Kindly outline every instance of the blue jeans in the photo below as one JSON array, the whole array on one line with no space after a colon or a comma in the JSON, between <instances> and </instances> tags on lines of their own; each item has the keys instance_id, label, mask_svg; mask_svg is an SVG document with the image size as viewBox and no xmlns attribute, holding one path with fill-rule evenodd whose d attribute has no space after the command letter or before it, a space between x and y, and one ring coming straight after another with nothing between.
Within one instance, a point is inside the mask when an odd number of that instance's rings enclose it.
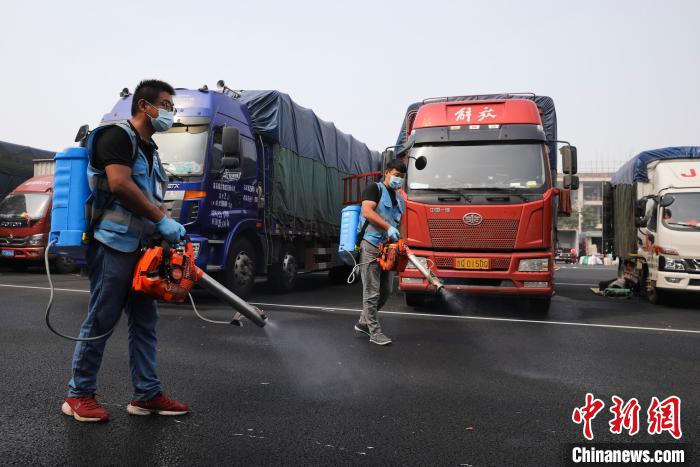
<instances>
[{"instance_id":1,"label":"blue jeans","mask_svg":"<svg viewBox=\"0 0 700 467\"><path fill-rule=\"evenodd\" d=\"M136 264L140 256L139 252L123 253L110 248L93 239L88 246L87 259L90 282L90 299L87 316L80 330L80 337L89 337L103 334L113 327L119 318L123 309L128 319L128 339L129 361L132 382L134 390L133 400L149 400L161 391L161 384L156 374L156 325L159 319L156 299L131 291L131 284ZM95 341L77 342L72 361L72 377L69 383L68 397L95 394L97 386L97 374L100 368L107 338Z\"/></svg>"}]
</instances>

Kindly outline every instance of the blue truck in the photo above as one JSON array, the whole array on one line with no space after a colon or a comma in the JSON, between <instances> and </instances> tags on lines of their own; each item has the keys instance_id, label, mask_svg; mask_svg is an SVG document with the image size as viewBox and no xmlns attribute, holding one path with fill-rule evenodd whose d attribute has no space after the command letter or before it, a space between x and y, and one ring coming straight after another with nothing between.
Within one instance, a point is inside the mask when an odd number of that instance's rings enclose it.
<instances>
[{"instance_id":1,"label":"blue truck","mask_svg":"<svg viewBox=\"0 0 700 467\"><path fill-rule=\"evenodd\" d=\"M198 89L176 89L174 101L177 112L172 130L154 135L164 167L170 176L166 202L172 217L183 224L194 244L197 265L220 279L231 291L244 298L250 295L256 276L266 275L272 287L281 293L293 290L298 273L329 270L332 279L340 280L348 269L337 257L339 227L347 180L364 173L376 173L381 167L381 155L353 137L336 129L333 124L322 120L311 111L298 105L286 94L276 91L233 91L220 81L216 91L204 86ZM101 125L122 122L130 118L131 94L125 88L113 109L102 118Z\"/></svg>"}]
</instances>

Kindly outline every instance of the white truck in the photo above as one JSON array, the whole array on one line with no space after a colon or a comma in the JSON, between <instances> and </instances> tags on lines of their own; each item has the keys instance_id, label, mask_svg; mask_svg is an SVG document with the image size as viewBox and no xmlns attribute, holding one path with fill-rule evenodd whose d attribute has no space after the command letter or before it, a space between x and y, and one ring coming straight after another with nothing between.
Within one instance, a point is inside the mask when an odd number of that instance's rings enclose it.
<instances>
[{"instance_id":1,"label":"white truck","mask_svg":"<svg viewBox=\"0 0 700 467\"><path fill-rule=\"evenodd\" d=\"M671 147L640 153L621 167L611 178L611 189L605 192L612 194L612 208L605 215L612 215L616 254L622 259L633 258L640 260L641 289L652 303L659 303L675 291L700 292L700 147Z\"/></svg>"}]
</instances>

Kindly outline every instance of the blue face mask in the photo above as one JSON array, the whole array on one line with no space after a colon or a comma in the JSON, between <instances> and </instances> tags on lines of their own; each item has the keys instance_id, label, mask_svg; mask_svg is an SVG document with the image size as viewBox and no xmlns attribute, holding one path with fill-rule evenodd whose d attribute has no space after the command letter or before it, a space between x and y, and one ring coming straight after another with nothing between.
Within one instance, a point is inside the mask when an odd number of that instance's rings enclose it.
<instances>
[{"instance_id":1,"label":"blue face mask","mask_svg":"<svg viewBox=\"0 0 700 467\"><path fill-rule=\"evenodd\" d=\"M404 180L400 177L395 176L391 176L390 179L389 185L391 189L397 190L401 188L402 188Z\"/></svg>"},{"instance_id":2,"label":"blue face mask","mask_svg":"<svg viewBox=\"0 0 700 467\"><path fill-rule=\"evenodd\" d=\"M168 130L172 127L174 119L174 113L161 108L157 108L150 103L148 104L158 110L158 116L154 118L149 115L150 120L154 130L157 132L164 132Z\"/></svg>"}]
</instances>

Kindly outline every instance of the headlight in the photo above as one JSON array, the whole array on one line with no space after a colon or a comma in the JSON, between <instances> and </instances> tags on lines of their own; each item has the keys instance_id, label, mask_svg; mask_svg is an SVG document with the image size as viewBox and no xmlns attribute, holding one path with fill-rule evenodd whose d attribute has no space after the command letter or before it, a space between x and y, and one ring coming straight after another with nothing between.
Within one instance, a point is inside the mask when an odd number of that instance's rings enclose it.
<instances>
[{"instance_id":1,"label":"headlight","mask_svg":"<svg viewBox=\"0 0 700 467\"><path fill-rule=\"evenodd\" d=\"M42 246L46 244L46 234L41 233L43 234L36 234L29 237L28 241L28 245L33 246Z\"/></svg>"},{"instance_id":2,"label":"headlight","mask_svg":"<svg viewBox=\"0 0 700 467\"><path fill-rule=\"evenodd\" d=\"M549 258L538 258L536 259L526 259L520 260L518 270L520 272L545 272L549 270Z\"/></svg>"},{"instance_id":3,"label":"headlight","mask_svg":"<svg viewBox=\"0 0 700 467\"><path fill-rule=\"evenodd\" d=\"M416 256L417 261L423 266L423 267L428 268L428 258L426 257ZM418 269L409 261L407 264L406 269Z\"/></svg>"},{"instance_id":4,"label":"headlight","mask_svg":"<svg viewBox=\"0 0 700 467\"><path fill-rule=\"evenodd\" d=\"M681 259L676 259L668 258L664 257L663 269L667 271L685 271L685 262Z\"/></svg>"}]
</instances>

